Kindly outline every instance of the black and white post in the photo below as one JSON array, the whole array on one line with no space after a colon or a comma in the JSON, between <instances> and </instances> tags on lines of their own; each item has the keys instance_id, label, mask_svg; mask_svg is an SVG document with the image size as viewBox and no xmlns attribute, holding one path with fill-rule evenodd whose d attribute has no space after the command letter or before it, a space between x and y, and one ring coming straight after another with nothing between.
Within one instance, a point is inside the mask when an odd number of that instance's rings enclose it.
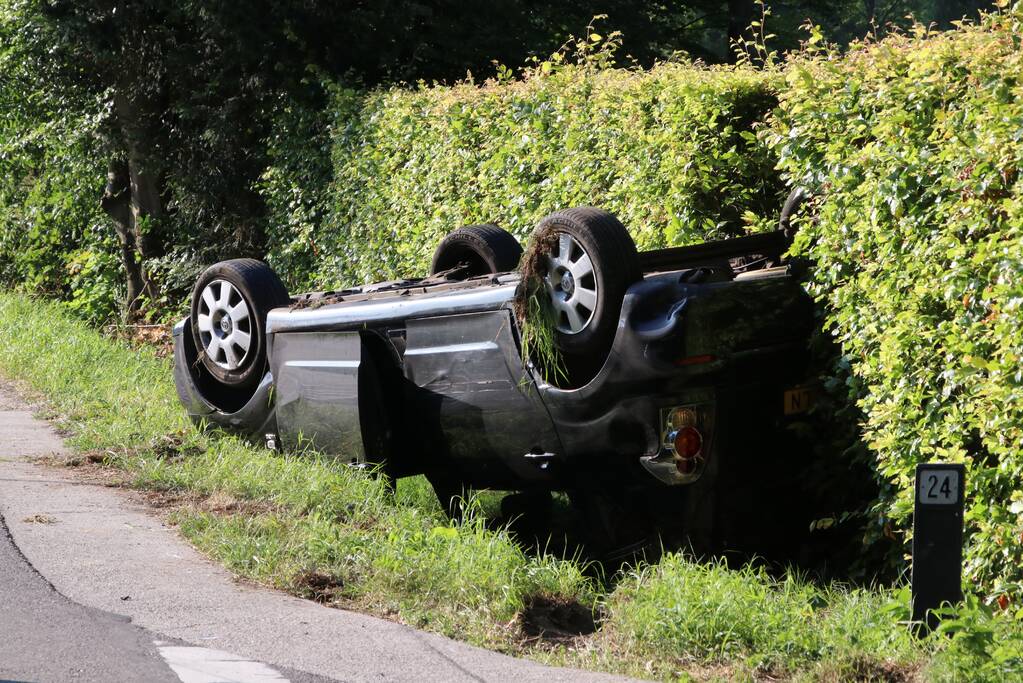
<instances>
[{"instance_id":1,"label":"black and white post","mask_svg":"<svg viewBox=\"0 0 1023 683\"><path fill-rule=\"evenodd\" d=\"M963 599L961 580L965 470L963 464L918 464L916 471L912 560L912 620L926 625L921 631L926 632L936 627L938 620L931 611L946 603L956 604Z\"/></svg>"}]
</instances>

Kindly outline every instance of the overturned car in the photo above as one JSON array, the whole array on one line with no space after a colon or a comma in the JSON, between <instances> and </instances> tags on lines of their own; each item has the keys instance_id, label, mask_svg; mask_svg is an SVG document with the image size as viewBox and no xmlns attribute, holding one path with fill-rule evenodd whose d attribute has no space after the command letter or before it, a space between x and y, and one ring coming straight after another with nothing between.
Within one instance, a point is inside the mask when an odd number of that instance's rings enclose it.
<instances>
[{"instance_id":1,"label":"overturned car","mask_svg":"<svg viewBox=\"0 0 1023 683\"><path fill-rule=\"evenodd\" d=\"M435 250L430 276L291 296L267 264L245 259L221 262L205 270L195 285L190 314L174 327L175 379L180 398L192 419L236 432L278 449L312 448L358 466L372 466L394 478L424 473L449 508L466 487L516 491L546 501L552 491L564 491L591 529L592 544L608 551L650 538L652 530L706 550L743 543L752 516L762 515L763 502L782 495L778 439L782 422L805 407L807 392L802 385L813 318L811 302L799 283L796 266L784 258L792 236L785 230L639 254L625 227L612 214L588 207L553 213L537 225L526 267L517 270L523 250L513 236L493 225L463 227L449 234ZM523 334L529 324L547 324L559 367L523 351ZM538 297L546 320L529 322L525 298ZM784 227L795 203L791 197L781 219Z\"/></svg>"}]
</instances>

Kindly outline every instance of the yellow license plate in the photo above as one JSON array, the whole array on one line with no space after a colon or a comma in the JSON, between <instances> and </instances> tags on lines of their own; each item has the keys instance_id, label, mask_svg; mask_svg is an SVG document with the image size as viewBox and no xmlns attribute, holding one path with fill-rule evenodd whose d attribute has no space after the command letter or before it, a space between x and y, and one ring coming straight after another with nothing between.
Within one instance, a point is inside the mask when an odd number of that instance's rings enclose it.
<instances>
[{"instance_id":1,"label":"yellow license plate","mask_svg":"<svg viewBox=\"0 0 1023 683\"><path fill-rule=\"evenodd\" d=\"M801 414L806 412L813 406L815 397L813 389L809 387L795 387L784 392L784 414L788 415Z\"/></svg>"}]
</instances>

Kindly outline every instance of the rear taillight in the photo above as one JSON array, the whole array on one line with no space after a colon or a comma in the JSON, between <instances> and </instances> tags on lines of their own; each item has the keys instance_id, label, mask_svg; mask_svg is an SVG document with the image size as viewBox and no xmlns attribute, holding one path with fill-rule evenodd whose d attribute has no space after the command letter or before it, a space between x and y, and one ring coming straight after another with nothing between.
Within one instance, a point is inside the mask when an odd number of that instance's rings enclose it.
<instances>
[{"instance_id":1,"label":"rear taillight","mask_svg":"<svg viewBox=\"0 0 1023 683\"><path fill-rule=\"evenodd\" d=\"M709 459L713 457L715 398L711 391L689 391L689 401L682 405L660 407L660 443L656 453L642 456L639 461L647 471L661 482L670 485L690 484L701 478Z\"/></svg>"},{"instance_id":2,"label":"rear taillight","mask_svg":"<svg viewBox=\"0 0 1023 683\"><path fill-rule=\"evenodd\" d=\"M701 428L705 427L705 420L695 407L679 407L666 410L663 414L664 446L671 452L677 471L683 475L692 475L698 471L703 461L705 441Z\"/></svg>"},{"instance_id":3,"label":"rear taillight","mask_svg":"<svg viewBox=\"0 0 1023 683\"><path fill-rule=\"evenodd\" d=\"M699 430L692 426L687 426L677 430L671 440L674 448L677 469L683 474L692 474L696 469L702 454L703 442L703 437Z\"/></svg>"},{"instance_id":4,"label":"rear taillight","mask_svg":"<svg viewBox=\"0 0 1023 683\"><path fill-rule=\"evenodd\" d=\"M689 426L681 429L676 432L672 441L676 453L679 457L686 458L692 458L697 456L702 450L703 438L701 433L694 427Z\"/></svg>"}]
</instances>

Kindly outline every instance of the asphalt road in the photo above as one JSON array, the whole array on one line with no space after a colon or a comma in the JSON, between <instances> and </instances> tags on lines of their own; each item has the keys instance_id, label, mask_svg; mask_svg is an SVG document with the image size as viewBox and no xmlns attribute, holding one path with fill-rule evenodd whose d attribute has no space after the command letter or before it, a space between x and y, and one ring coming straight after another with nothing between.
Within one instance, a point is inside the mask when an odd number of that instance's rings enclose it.
<instances>
[{"instance_id":1,"label":"asphalt road","mask_svg":"<svg viewBox=\"0 0 1023 683\"><path fill-rule=\"evenodd\" d=\"M145 681L155 683L269 683L273 682L314 683L330 680L285 668L277 668L220 650L192 645L136 626L128 617L74 602L60 593L24 556L11 533L7 517L11 515L5 496L0 492L0 681ZM64 446L48 427L24 410L9 410L22 405L0 385L0 476L5 485L21 478L5 469L35 455L51 454ZM59 520L50 514L40 513L21 518L13 517L11 523L19 526L56 524ZM76 490L74 482L63 482L67 505L73 505ZM65 541L75 545L80 539L65 534ZM53 547L54 554L64 554L66 549Z\"/></svg>"},{"instance_id":2,"label":"asphalt road","mask_svg":"<svg viewBox=\"0 0 1023 683\"><path fill-rule=\"evenodd\" d=\"M74 679L82 681L118 680L144 680L156 683L177 682L178 678L159 654L153 638L124 618L73 603L62 596L31 567L18 550L10 536L6 523L0 518L0 603L3 615L0 620L0 678L18 680L63 680Z\"/></svg>"},{"instance_id":3,"label":"asphalt road","mask_svg":"<svg viewBox=\"0 0 1023 683\"><path fill-rule=\"evenodd\" d=\"M132 680L218 683L234 681L516 681L574 681L621 680L611 676L547 666L494 653L378 618L331 608L238 582L221 567L204 558L128 492L71 479L62 469L32 463L32 457L62 451L63 443L45 422L39 421L7 385L0 381L0 538L0 679L43 681Z\"/></svg>"}]
</instances>

